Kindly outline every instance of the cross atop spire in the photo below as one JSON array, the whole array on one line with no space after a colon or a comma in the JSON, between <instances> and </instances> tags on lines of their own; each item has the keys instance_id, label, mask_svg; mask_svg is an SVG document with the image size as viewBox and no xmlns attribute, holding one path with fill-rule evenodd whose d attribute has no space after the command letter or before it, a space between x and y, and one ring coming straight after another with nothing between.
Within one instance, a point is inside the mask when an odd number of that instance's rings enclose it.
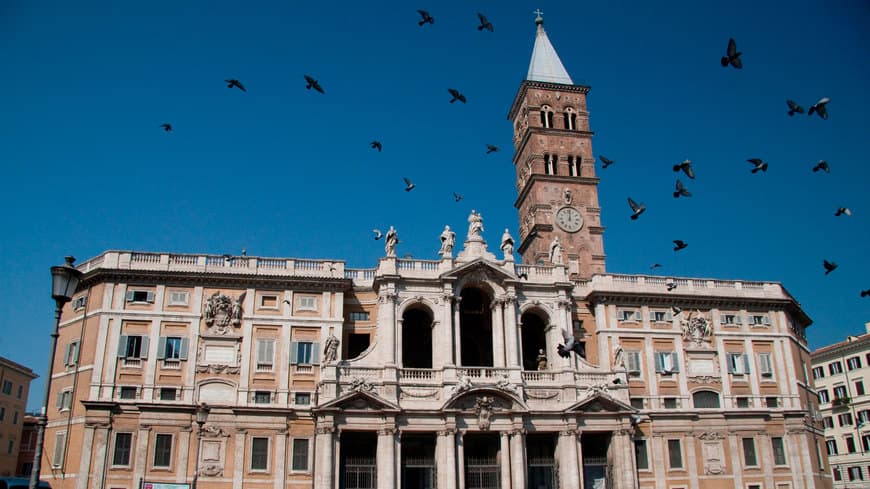
<instances>
[{"instance_id":1,"label":"cross atop spire","mask_svg":"<svg viewBox=\"0 0 870 489\"><path fill-rule=\"evenodd\" d=\"M543 23L543 13L544 12L539 9L534 10L536 11L531 12L537 15L535 20L536 24L540 24L539 25Z\"/></svg>"},{"instance_id":2,"label":"cross atop spire","mask_svg":"<svg viewBox=\"0 0 870 489\"><path fill-rule=\"evenodd\" d=\"M537 25L537 32L527 78L530 81L537 81L573 85L573 82L562 64L543 27L543 13L539 8L533 12L538 16L535 21Z\"/></svg>"}]
</instances>

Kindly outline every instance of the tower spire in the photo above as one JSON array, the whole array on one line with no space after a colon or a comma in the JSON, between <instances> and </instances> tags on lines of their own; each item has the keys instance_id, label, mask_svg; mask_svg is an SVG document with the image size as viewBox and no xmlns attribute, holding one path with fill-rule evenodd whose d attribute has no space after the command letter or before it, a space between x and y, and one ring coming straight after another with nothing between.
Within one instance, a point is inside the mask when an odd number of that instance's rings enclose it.
<instances>
[{"instance_id":1,"label":"tower spire","mask_svg":"<svg viewBox=\"0 0 870 489\"><path fill-rule=\"evenodd\" d=\"M572 81L550 41L543 26L543 13L539 8L532 13L536 13L536 18L537 32L527 76L527 80L573 85Z\"/></svg>"}]
</instances>

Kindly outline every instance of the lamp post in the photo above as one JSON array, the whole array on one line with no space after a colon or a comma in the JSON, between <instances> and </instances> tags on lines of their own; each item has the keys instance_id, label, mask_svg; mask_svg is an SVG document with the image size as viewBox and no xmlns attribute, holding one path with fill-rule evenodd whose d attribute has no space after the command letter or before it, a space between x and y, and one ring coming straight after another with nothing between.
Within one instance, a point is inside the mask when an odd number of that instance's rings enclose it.
<instances>
[{"instance_id":1,"label":"lamp post","mask_svg":"<svg viewBox=\"0 0 870 489\"><path fill-rule=\"evenodd\" d=\"M194 473L192 481L192 489L196 489L197 485L199 469L200 448L201 444L202 432L203 427L206 422L211 408L203 401L196 409L195 416L195 420L198 426L197 437L197 441L195 453L194 469Z\"/></svg>"},{"instance_id":2,"label":"lamp post","mask_svg":"<svg viewBox=\"0 0 870 489\"><path fill-rule=\"evenodd\" d=\"M47 374L45 380L45 391L41 414L39 418L36 444L32 470L28 489L36 489L40 475L46 425L54 360L57 348L57 340L59 336L59 325L63 306L70 301L77 288L82 275L73 265L75 258L71 256L66 256L64 265L51 267L52 281L52 297L56 303L54 328L51 337L51 346Z\"/></svg>"}]
</instances>

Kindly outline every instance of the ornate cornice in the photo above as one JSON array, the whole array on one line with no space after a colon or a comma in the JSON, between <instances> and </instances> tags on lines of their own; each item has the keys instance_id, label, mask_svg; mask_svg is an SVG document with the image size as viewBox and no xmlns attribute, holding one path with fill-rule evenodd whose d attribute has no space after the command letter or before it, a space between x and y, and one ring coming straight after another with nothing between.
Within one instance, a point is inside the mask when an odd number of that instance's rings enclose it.
<instances>
[{"instance_id":1,"label":"ornate cornice","mask_svg":"<svg viewBox=\"0 0 870 489\"><path fill-rule=\"evenodd\" d=\"M569 85L538 81L524 80L521 85L508 113L507 119L511 121L515 118L516 113L525 98L527 92L529 88L537 89L541 89L586 94L590 91L591 87L583 85Z\"/></svg>"},{"instance_id":2,"label":"ornate cornice","mask_svg":"<svg viewBox=\"0 0 870 489\"><path fill-rule=\"evenodd\" d=\"M273 276L249 274L237 274L149 270L97 269L85 274L79 285L80 290L96 284L106 282L131 283L146 285L193 286L199 285L216 288L261 288L284 289L291 288L299 290L328 291L346 291L352 289L352 280L343 278L325 277L285 276Z\"/></svg>"}]
</instances>

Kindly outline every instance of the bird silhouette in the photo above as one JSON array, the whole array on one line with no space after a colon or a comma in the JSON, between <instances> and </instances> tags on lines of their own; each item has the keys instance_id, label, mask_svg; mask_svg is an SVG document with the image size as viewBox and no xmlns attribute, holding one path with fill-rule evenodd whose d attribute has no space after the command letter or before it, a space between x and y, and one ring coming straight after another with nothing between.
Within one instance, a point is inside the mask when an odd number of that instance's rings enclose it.
<instances>
[{"instance_id":1,"label":"bird silhouette","mask_svg":"<svg viewBox=\"0 0 870 489\"><path fill-rule=\"evenodd\" d=\"M580 342L576 341L573 335L566 329L562 327L562 335L564 340L564 344L559 344L557 347L557 351L560 356L566 358L570 357L570 353L573 352L578 356L585 357L585 351L583 346Z\"/></svg>"},{"instance_id":2,"label":"bird silhouette","mask_svg":"<svg viewBox=\"0 0 870 489\"><path fill-rule=\"evenodd\" d=\"M759 171L766 172L769 164L765 162L758 158L753 158L746 161L754 165L754 167L751 171L753 174Z\"/></svg>"},{"instance_id":3,"label":"bird silhouette","mask_svg":"<svg viewBox=\"0 0 870 489\"><path fill-rule=\"evenodd\" d=\"M284 298L283 303L289 304L287 305L292 305L290 301L286 299L285 300Z\"/></svg>"},{"instance_id":4,"label":"bird silhouette","mask_svg":"<svg viewBox=\"0 0 870 489\"><path fill-rule=\"evenodd\" d=\"M466 97L457 90L449 87L448 91L451 95L453 97L450 101L450 103L453 103L458 100L463 103L466 103Z\"/></svg>"},{"instance_id":5,"label":"bird silhouette","mask_svg":"<svg viewBox=\"0 0 870 489\"><path fill-rule=\"evenodd\" d=\"M602 155L599 155L599 158L602 163L602 169L604 169L608 167L614 163L614 161L609 159Z\"/></svg>"},{"instance_id":6,"label":"bird silhouette","mask_svg":"<svg viewBox=\"0 0 870 489\"><path fill-rule=\"evenodd\" d=\"M517 274L518 278L525 280L528 280L528 273L524 272Z\"/></svg>"},{"instance_id":7,"label":"bird silhouette","mask_svg":"<svg viewBox=\"0 0 870 489\"><path fill-rule=\"evenodd\" d=\"M682 309L681 308L676 306L672 306L672 312L674 316L679 315L682 311Z\"/></svg>"},{"instance_id":8,"label":"bird silhouette","mask_svg":"<svg viewBox=\"0 0 870 489\"><path fill-rule=\"evenodd\" d=\"M687 243L681 240L672 240L675 245L673 249L675 252L686 248L688 245Z\"/></svg>"},{"instance_id":9,"label":"bird silhouette","mask_svg":"<svg viewBox=\"0 0 870 489\"><path fill-rule=\"evenodd\" d=\"M491 32L493 32L493 26L482 13L477 13L478 17L480 21L480 25L477 28L478 31L481 31L485 29Z\"/></svg>"},{"instance_id":10,"label":"bird silhouette","mask_svg":"<svg viewBox=\"0 0 870 489\"><path fill-rule=\"evenodd\" d=\"M241 91L246 92L246 89L240 81L236 79L226 79L225 82L228 83L227 88L239 88Z\"/></svg>"},{"instance_id":11,"label":"bird silhouette","mask_svg":"<svg viewBox=\"0 0 870 489\"><path fill-rule=\"evenodd\" d=\"M164 130L166 132L172 132L173 130L173 126L169 123L164 123L160 125Z\"/></svg>"},{"instance_id":12,"label":"bird silhouette","mask_svg":"<svg viewBox=\"0 0 870 489\"><path fill-rule=\"evenodd\" d=\"M633 214L629 217L633 220L637 220L640 215L646 210L646 206L643 203L639 204L629 197L628 199L628 203L633 212Z\"/></svg>"},{"instance_id":13,"label":"bird silhouette","mask_svg":"<svg viewBox=\"0 0 870 489\"><path fill-rule=\"evenodd\" d=\"M839 207L835 213L835 217L838 217L842 215L851 216L851 211L849 208L845 207Z\"/></svg>"},{"instance_id":14,"label":"bird silhouette","mask_svg":"<svg viewBox=\"0 0 870 489\"><path fill-rule=\"evenodd\" d=\"M307 83L306 85L306 89L314 89L322 94L326 94L322 87L317 80L310 76L305 73L304 78Z\"/></svg>"},{"instance_id":15,"label":"bird silhouette","mask_svg":"<svg viewBox=\"0 0 870 489\"><path fill-rule=\"evenodd\" d=\"M823 97L817 102L809 108L807 114L811 115L815 112L823 119L828 120L828 115L826 106L831 100L827 97Z\"/></svg>"},{"instance_id":16,"label":"bird silhouette","mask_svg":"<svg viewBox=\"0 0 870 489\"><path fill-rule=\"evenodd\" d=\"M666 285L667 291L672 291L677 288L677 284L674 282L667 282Z\"/></svg>"},{"instance_id":17,"label":"bird silhouette","mask_svg":"<svg viewBox=\"0 0 870 489\"><path fill-rule=\"evenodd\" d=\"M866 289L868 290L862 290L860 293L861 298L870 296L870 289Z\"/></svg>"},{"instance_id":18,"label":"bird silhouette","mask_svg":"<svg viewBox=\"0 0 870 489\"><path fill-rule=\"evenodd\" d=\"M662 266L662 265L658 263L655 263L650 266L650 270L655 270L653 269L661 268Z\"/></svg>"},{"instance_id":19,"label":"bird silhouette","mask_svg":"<svg viewBox=\"0 0 870 489\"><path fill-rule=\"evenodd\" d=\"M382 143L378 141L375 140L370 143L370 145L372 149L377 149L380 153L382 150Z\"/></svg>"},{"instance_id":20,"label":"bird silhouette","mask_svg":"<svg viewBox=\"0 0 870 489\"><path fill-rule=\"evenodd\" d=\"M818 164L815 165L812 169L813 172L817 172L821 170L827 173L830 173L830 168L828 164L825 160L820 160Z\"/></svg>"},{"instance_id":21,"label":"bird silhouette","mask_svg":"<svg viewBox=\"0 0 870 489\"><path fill-rule=\"evenodd\" d=\"M835 270L838 266L835 262L830 262L827 260L823 260L823 266L825 270L825 275L827 275Z\"/></svg>"},{"instance_id":22,"label":"bird silhouette","mask_svg":"<svg viewBox=\"0 0 870 489\"><path fill-rule=\"evenodd\" d=\"M721 63L722 67L726 67L730 64L732 66L737 69L741 69L743 66L740 57L742 53L737 51L736 44L733 38L730 37L727 50L726 55L721 58Z\"/></svg>"},{"instance_id":23,"label":"bird silhouette","mask_svg":"<svg viewBox=\"0 0 870 489\"><path fill-rule=\"evenodd\" d=\"M488 154L499 151L499 149L497 146L490 144L486 144L487 148L486 154Z\"/></svg>"},{"instance_id":24,"label":"bird silhouette","mask_svg":"<svg viewBox=\"0 0 870 489\"><path fill-rule=\"evenodd\" d=\"M421 19L418 23L419 26L422 26L428 23L429 24L434 24L434 17L431 16L428 11L422 10L417 10L421 17Z\"/></svg>"},{"instance_id":25,"label":"bird silhouette","mask_svg":"<svg viewBox=\"0 0 870 489\"><path fill-rule=\"evenodd\" d=\"M379 229L375 228L374 230L373 228L374 236L374 240L380 240L383 236L383 234Z\"/></svg>"},{"instance_id":26,"label":"bird silhouette","mask_svg":"<svg viewBox=\"0 0 870 489\"><path fill-rule=\"evenodd\" d=\"M789 108L788 116L794 116L795 113L804 113L804 108L793 101L791 100L787 100L787 104Z\"/></svg>"},{"instance_id":27,"label":"bird silhouette","mask_svg":"<svg viewBox=\"0 0 870 489\"><path fill-rule=\"evenodd\" d=\"M678 178L675 185L677 190L673 194L674 198L678 198L681 196L687 197L691 197L692 193L685 187Z\"/></svg>"},{"instance_id":28,"label":"bird silhouette","mask_svg":"<svg viewBox=\"0 0 870 489\"><path fill-rule=\"evenodd\" d=\"M678 172L682 170L690 179L694 179L695 175L693 170L691 161L688 158L681 163L673 166L673 171Z\"/></svg>"},{"instance_id":29,"label":"bird silhouette","mask_svg":"<svg viewBox=\"0 0 870 489\"><path fill-rule=\"evenodd\" d=\"M455 202L460 202L463 198L463 196L454 192L453 193L453 194Z\"/></svg>"},{"instance_id":30,"label":"bird silhouette","mask_svg":"<svg viewBox=\"0 0 870 489\"><path fill-rule=\"evenodd\" d=\"M403 179L406 185L405 191L408 192L415 188L415 184L412 183L407 177L403 177Z\"/></svg>"}]
</instances>

